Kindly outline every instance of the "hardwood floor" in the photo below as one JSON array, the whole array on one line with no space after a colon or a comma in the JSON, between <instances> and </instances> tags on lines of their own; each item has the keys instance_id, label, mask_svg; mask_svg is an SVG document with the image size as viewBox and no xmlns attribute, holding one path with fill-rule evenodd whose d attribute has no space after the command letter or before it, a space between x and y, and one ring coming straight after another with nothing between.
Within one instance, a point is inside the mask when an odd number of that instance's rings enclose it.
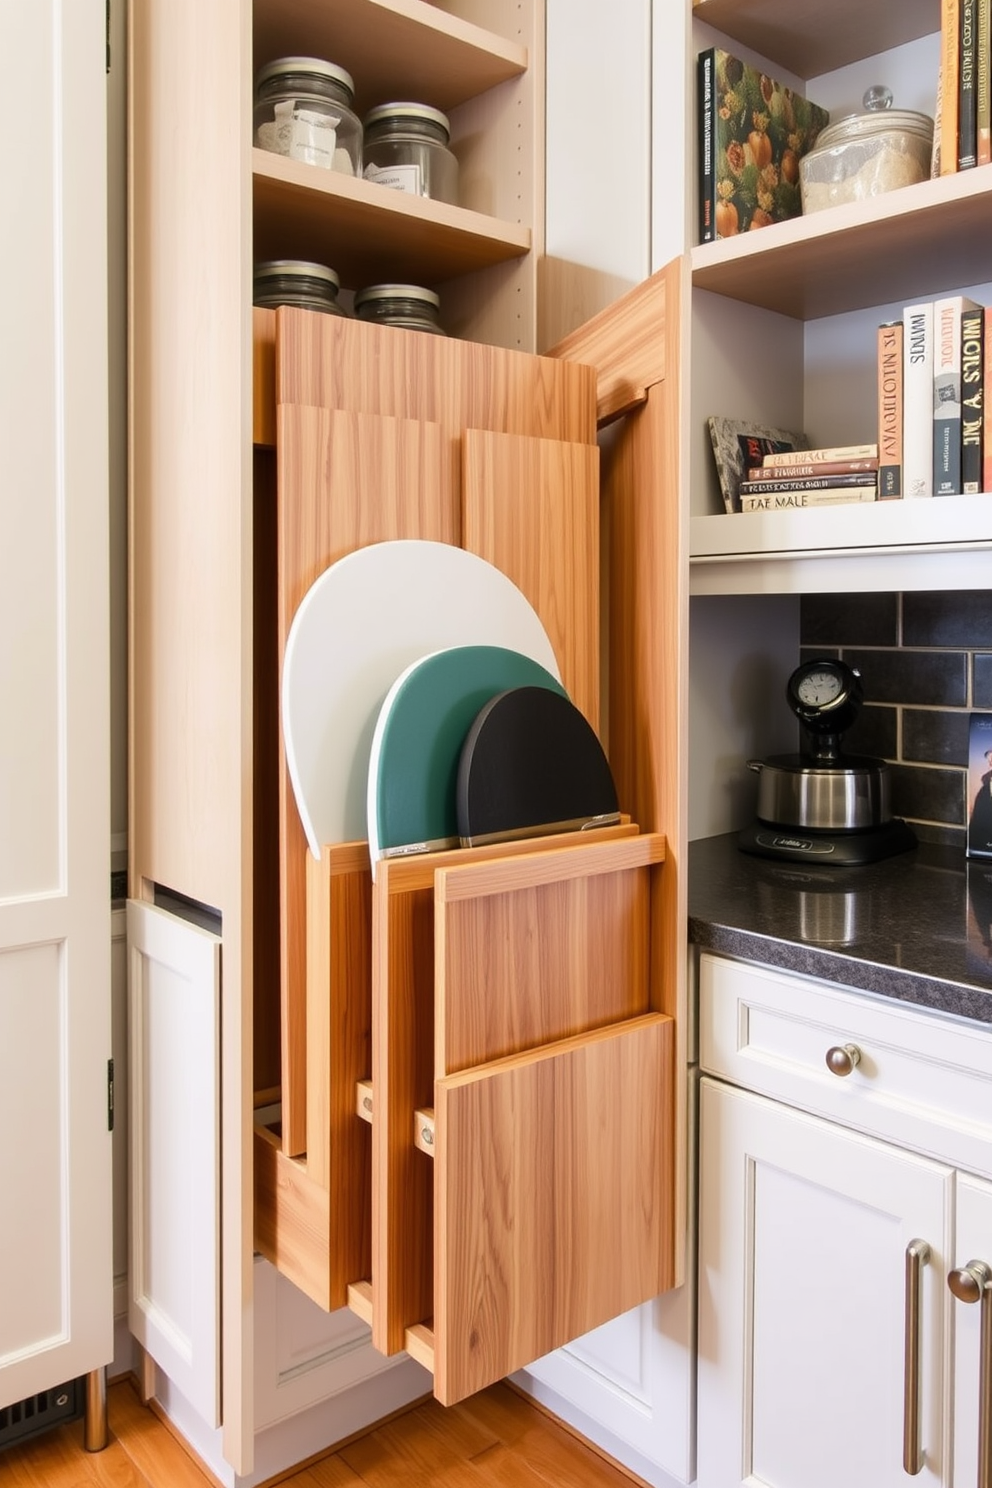
<instances>
[{"instance_id":1,"label":"hardwood floor","mask_svg":"<svg viewBox=\"0 0 992 1488\"><path fill-rule=\"evenodd\" d=\"M507 1386L499 1384L448 1410L430 1400L279 1480L293 1488L485 1488L626 1488L637 1480L609 1462ZM84 1451L81 1421L54 1429L35 1439L0 1452L0 1483L5 1488L216 1488L216 1480L204 1471L156 1415L140 1401L129 1380L119 1380L107 1391L111 1441L104 1452L93 1454Z\"/></svg>"}]
</instances>

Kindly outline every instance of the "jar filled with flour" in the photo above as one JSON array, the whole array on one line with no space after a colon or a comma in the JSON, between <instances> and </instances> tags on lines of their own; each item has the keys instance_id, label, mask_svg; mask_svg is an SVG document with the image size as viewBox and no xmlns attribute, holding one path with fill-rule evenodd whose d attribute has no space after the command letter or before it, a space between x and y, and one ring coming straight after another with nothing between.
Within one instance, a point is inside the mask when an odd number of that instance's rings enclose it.
<instances>
[{"instance_id":1,"label":"jar filled with flour","mask_svg":"<svg viewBox=\"0 0 992 1488\"><path fill-rule=\"evenodd\" d=\"M291 57L273 61L260 68L255 81L254 142L261 148L310 165L358 176L362 174L362 123L353 110L354 86L351 75L341 66L317 58Z\"/></svg>"},{"instance_id":2,"label":"jar filled with flour","mask_svg":"<svg viewBox=\"0 0 992 1488\"><path fill-rule=\"evenodd\" d=\"M865 112L849 115L820 132L815 148L800 161L801 198L804 215L834 205L871 198L930 177L934 120L925 114L892 108L892 92L879 85L864 94Z\"/></svg>"}]
</instances>

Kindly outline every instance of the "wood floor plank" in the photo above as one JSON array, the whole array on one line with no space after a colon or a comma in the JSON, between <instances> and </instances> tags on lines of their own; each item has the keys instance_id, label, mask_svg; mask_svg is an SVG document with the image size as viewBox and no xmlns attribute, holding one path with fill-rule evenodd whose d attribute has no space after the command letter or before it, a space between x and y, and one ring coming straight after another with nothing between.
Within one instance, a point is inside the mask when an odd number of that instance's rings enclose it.
<instances>
[{"instance_id":1,"label":"wood floor plank","mask_svg":"<svg viewBox=\"0 0 992 1488\"><path fill-rule=\"evenodd\" d=\"M111 1429L126 1445L128 1455L153 1488L204 1488L214 1488L214 1480L198 1466L191 1454L183 1447L151 1409L140 1401L129 1381L120 1381L108 1393L108 1417Z\"/></svg>"},{"instance_id":2,"label":"wood floor plank","mask_svg":"<svg viewBox=\"0 0 992 1488\"><path fill-rule=\"evenodd\" d=\"M361 1485L363 1481L339 1456L334 1455L313 1463L309 1467L294 1475L287 1481L291 1488L354 1488L354 1485Z\"/></svg>"},{"instance_id":3,"label":"wood floor plank","mask_svg":"<svg viewBox=\"0 0 992 1488\"><path fill-rule=\"evenodd\" d=\"M112 1438L101 1453L88 1453L84 1450L82 1421L56 1428L34 1440L10 1448L0 1456L0 1480L6 1488L151 1488L147 1480L134 1465L120 1441Z\"/></svg>"}]
</instances>

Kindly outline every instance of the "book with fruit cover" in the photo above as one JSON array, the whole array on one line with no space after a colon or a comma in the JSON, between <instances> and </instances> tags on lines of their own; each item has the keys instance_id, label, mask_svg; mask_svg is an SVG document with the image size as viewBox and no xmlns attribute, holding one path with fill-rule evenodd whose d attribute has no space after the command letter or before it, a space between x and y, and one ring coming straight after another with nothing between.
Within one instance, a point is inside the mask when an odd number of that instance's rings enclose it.
<instances>
[{"instance_id":1,"label":"book with fruit cover","mask_svg":"<svg viewBox=\"0 0 992 1488\"><path fill-rule=\"evenodd\" d=\"M976 110L977 164L982 165L992 162L992 0L978 0L976 34Z\"/></svg>"},{"instance_id":2,"label":"book with fruit cover","mask_svg":"<svg viewBox=\"0 0 992 1488\"><path fill-rule=\"evenodd\" d=\"M740 482L739 495L766 494L797 491L839 490L869 486L879 487L876 473L855 472L825 476L791 477L781 470L779 479L765 480L747 480Z\"/></svg>"},{"instance_id":3,"label":"book with fruit cover","mask_svg":"<svg viewBox=\"0 0 992 1488\"><path fill-rule=\"evenodd\" d=\"M961 458L961 320L963 312L982 308L965 296L955 295L937 300L934 305L933 416L933 491L936 496L962 493Z\"/></svg>"},{"instance_id":4,"label":"book with fruit cover","mask_svg":"<svg viewBox=\"0 0 992 1488\"><path fill-rule=\"evenodd\" d=\"M925 302L904 307L903 316L903 488L906 498L932 497L933 493L933 451L932 428L933 404L933 303Z\"/></svg>"},{"instance_id":5,"label":"book with fruit cover","mask_svg":"<svg viewBox=\"0 0 992 1488\"><path fill-rule=\"evenodd\" d=\"M858 473L874 480L878 467L878 461L874 458L830 461L782 466L770 466L752 467L747 472L747 480L761 482L783 478L794 479L817 478Z\"/></svg>"},{"instance_id":6,"label":"book with fruit cover","mask_svg":"<svg viewBox=\"0 0 992 1488\"><path fill-rule=\"evenodd\" d=\"M984 392L984 345L985 309L980 306L973 310L964 310L961 320L961 486L963 494L975 494L983 491L983 414Z\"/></svg>"},{"instance_id":7,"label":"book with fruit cover","mask_svg":"<svg viewBox=\"0 0 992 1488\"><path fill-rule=\"evenodd\" d=\"M973 168L977 163L977 0L960 0L959 64L958 139L957 168L961 170Z\"/></svg>"},{"instance_id":8,"label":"book with fruit cover","mask_svg":"<svg viewBox=\"0 0 992 1488\"><path fill-rule=\"evenodd\" d=\"M903 433L902 366L903 325L901 320L879 325L877 340L877 392L879 463L878 476L878 494L880 499L898 498L902 496L902 455Z\"/></svg>"},{"instance_id":9,"label":"book with fruit cover","mask_svg":"<svg viewBox=\"0 0 992 1488\"><path fill-rule=\"evenodd\" d=\"M982 491L992 493L992 394L984 396L983 421L983 476ZM984 321L984 388L992 391L992 306L985 308Z\"/></svg>"},{"instance_id":10,"label":"book with fruit cover","mask_svg":"<svg viewBox=\"0 0 992 1488\"><path fill-rule=\"evenodd\" d=\"M719 416L711 416L707 421L721 493L727 514L740 510L739 487L747 471L753 466L759 466L768 455L777 452L801 450L809 443L804 434Z\"/></svg>"},{"instance_id":11,"label":"book with fruit cover","mask_svg":"<svg viewBox=\"0 0 992 1488\"><path fill-rule=\"evenodd\" d=\"M877 442L842 446L818 447L771 453L765 456L762 462L764 467L773 468L802 463L823 463L850 460L877 459L879 452Z\"/></svg>"},{"instance_id":12,"label":"book with fruit cover","mask_svg":"<svg viewBox=\"0 0 992 1488\"><path fill-rule=\"evenodd\" d=\"M741 512L788 510L871 502L877 500L877 489L875 484L861 486L769 493L762 491L741 496Z\"/></svg>"},{"instance_id":13,"label":"book with fruit cover","mask_svg":"<svg viewBox=\"0 0 992 1488\"><path fill-rule=\"evenodd\" d=\"M699 145L699 239L705 243L801 216L800 160L812 148L829 118L827 111L754 67L718 47L700 53L697 62L697 110Z\"/></svg>"}]
</instances>

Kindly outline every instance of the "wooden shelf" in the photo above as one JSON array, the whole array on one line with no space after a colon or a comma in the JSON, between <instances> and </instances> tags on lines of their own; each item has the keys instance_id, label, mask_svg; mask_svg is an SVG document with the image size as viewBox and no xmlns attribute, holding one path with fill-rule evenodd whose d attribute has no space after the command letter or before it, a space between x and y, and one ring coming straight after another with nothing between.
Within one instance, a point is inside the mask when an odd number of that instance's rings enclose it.
<instances>
[{"instance_id":1,"label":"wooden shelf","mask_svg":"<svg viewBox=\"0 0 992 1488\"><path fill-rule=\"evenodd\" d=\"M257 261L272 258L300 258L326 263L339 274L342 285L353 289L376 282L410 282L431 286L457 276L525 256L531 248L531 229L460 208L408 195L339 173L322 170L255 148L253 152L254 255Z\"/></svg>"},{"instance_id":2,"label":"wooden shelf","mask_svg":"<svg viewBox=\"0 0 992 1488\"><path fill-rule=\"evenodd\" d=\"M411 98L448 110L527 70L527 48L449 14L423 0L334 0L333 6L328 0L254 0L254 68L282 56L316 56L340 64L352 74L359 113L381 102Z\"/></svg>"},{"instance_id":3,"label":"wooden shelf","mask_svg":"<svg viewBox=\"0 0 992 1488\"><path fill-rule=\"evenodd\" d=\"M803 320L899 301L930 297L952 288L983 282L988 276L988 244L992 223L992 168L987 166L900 189L882 198L838 206L749 234L695 247L691 255L693 286Z\"/></svg>"},{"instance_id":4,"label":"wooden shelf","mask_svg":"<svg viewBox=\"0 0 992 1488\"><path fill-rule=\"evenodd\" d=\"M872 0L833 0L829 5L820 0L694 0L693 16L805 80L932 33L939 29L939 7L935 0L899 0L899 5L881 5Z\"/></svg>"}]
</instances>

